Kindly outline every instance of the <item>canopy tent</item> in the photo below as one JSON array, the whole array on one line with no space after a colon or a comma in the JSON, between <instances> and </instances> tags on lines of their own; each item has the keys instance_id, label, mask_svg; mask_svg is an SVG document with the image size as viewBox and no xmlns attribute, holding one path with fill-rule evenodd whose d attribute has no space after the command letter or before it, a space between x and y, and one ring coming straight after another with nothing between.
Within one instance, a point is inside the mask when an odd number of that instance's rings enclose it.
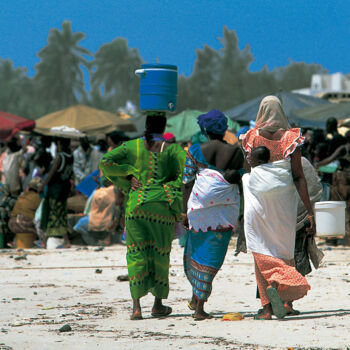
<instances>
[{"instance_id":1,"label":"canopy tent","mask_svg":"<svg viewBox=\"0 0 350 350\"><path fill-rule=\"evenodd\" d=\"M342 103L330 103L330 104L311 107L297 110L294 110L293 113L296 117L310 123L310 124L314 124L320 127L325 127L326 120L331 117L333 117L339 120L342 120L350 117L350 102L344 102Z\"/></svg>"},{"instance_id":2,"label":"canopy tent","mask_svg":"<svg viewBox=\"0 0 350 350\"><path fill-rule=\"evenodd\" d=\"M197 117L204 113L197 110L186 110L176 115L169 118L167 122L166 132L170 132L174 134L177 141L181 142L185 142L191 140L191 137L200 130L200 128L197 122ZM239 124L235 122L228 118L228 129L235 129L239 128Z\"/></svg>"},{"instance_id":3,"label":"canopy tent","mask_svg":"<svg viewBox=\"0 0 350 350\"><path fill-rule=\"evenodd\" d=\"M282 91L271 95L277 96L281 100L283 108L290 122L294 122L301 126L317 126L316 123L310 123L310 121L301 118L294 114L294 110L308 107L313 106L323 105L327 105L331 104L328 101L318 98L301 94L286 91ZM268 95L263 95L244 103L224 112L228 117L234 120L248 122L251 120L255 120L261 100Z\"/></svg>"},{"instance_id":4,"label":"canopy tent","mask_svg":"<svg viewBox=\"0 0 350 350\"><path fill-rule=\"evenodd\" d=\"M23 118L6 112L0 111L0 140L4 142L9 141L17 132L22 130L27 131L34 129L35 125L35 121Z\"/></svg>"},{"instance_id":5,"label":"canopy tent","mask_svg":"<svg viewBox=\"0 0 350 350\"><path fill-rule=\"evenodd\" d=\"M116 130L125 131L135 131L136 129L133 123L127 118L122 118L112 113L105 111L82 105L76 105L66 109L51 113L36 120L36 126L35 131L41 134L48 135L52 135L50 129L54 127L65 126L76 129L85 134L90 136L91 135L105 134Z\"/></svg>"}]
</instances>

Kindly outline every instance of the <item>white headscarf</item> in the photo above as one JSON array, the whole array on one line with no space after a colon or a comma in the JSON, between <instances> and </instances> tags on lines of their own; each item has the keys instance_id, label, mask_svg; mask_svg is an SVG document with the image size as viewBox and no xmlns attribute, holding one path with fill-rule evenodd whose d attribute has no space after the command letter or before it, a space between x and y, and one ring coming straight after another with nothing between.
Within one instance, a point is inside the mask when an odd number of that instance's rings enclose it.
<instances>
[{"instance_id":1,"label":"white headscarf","mask_svg":"<svg viewBox=\"0 0 350 350\"><path fill-rule=\"evenodd\" d=\"M277 97L273 96L267 96L261 101L256 119L256 129L262 130L273 133L279 130L287 130L291 128L289 124L286 116L284 112L280 101Z\"/></svg>"}]
</instances>

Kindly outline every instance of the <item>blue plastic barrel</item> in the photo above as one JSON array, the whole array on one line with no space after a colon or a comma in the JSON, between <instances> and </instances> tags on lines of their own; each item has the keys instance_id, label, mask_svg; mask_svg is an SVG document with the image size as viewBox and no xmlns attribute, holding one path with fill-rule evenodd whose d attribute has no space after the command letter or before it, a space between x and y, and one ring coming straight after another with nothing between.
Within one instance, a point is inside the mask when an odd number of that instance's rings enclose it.
<instances>
[{"instance_id":1,"label":"blue plastic barrel","mask_svg":"<svg viewBox=\"0 0 350 350\"><path fill-rule=\"evenodd\" d=\"M177 66L165 64L143 64L140 69L136 70L135 74L141 78L140 85L140 109L147 111L175 111L177 102Z\"/></svg>"}]
</instances>

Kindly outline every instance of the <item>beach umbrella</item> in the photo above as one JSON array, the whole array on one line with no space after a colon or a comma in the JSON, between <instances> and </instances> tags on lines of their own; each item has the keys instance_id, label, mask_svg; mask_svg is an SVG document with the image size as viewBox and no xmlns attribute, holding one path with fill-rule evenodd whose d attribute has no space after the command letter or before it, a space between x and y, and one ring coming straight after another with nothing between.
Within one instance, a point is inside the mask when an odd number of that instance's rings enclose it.
<instances>
[{"instance_id":1,"label":"beach umbrella","mask_svg":"<svg viewBox=\"0 0 350 350\"><path fill-rule=\"evenodd\" d=\"M342 102L340 103L331 103L324 105L317 106L296 110L293 111L293 114L298 118L306 123L312 124L321 127L325 127L325 124L328 118L333 117L338 120L342 120L350 117L350 102Z\"/></svg>"},{"instance_id":2,"label":"beach umbrella","mask_svg":"<svg viewBox=\"0 0 350 350\"><path fill-rule=\"evenodd\" d=\"M197 121L197 117L205 112L203 112L196 110L186 110L172 117L167 120L166 132L170 132L174 134L177 141L184 142L191 140L191 137L199 131L201 131ZM228 118L228 129L236 129L240 126L235 122Z\"/></svg>"},{"instance_id":3,"label":"beach umbrella","mask_svg":"<svg viewBox=\"0 0 350 350\"><path fill-rule=\"evenodd\" d=\"M122 131L135 131L136 129L133 123L127 118L123 118L107 111L96 109L88 106L80 105L76 105L71 107L48 114L36 120L36 126L35 131L41 134L48 135L52 135L50 129L54 127L58 127L63 125L77 130L89 136L93 135L104 134L117 130Z\"/></svg>"},{"instance_id":4,"label":"beach umbrella","mask_svg":"<svg viewBox=\"0 0 350 350\"><path fill-rule=\"evenodd\" d=\"M304 126L305 121L294 114L294 110L308 107L312 106L325 105L331 104L326 100L311 96L285 91L281 91L270 95L278 97L281 101L284 110L290 122L294 122L301 126ZM224 112L228 117L234 120L248 122L251 120L255 120L259 107L261 100L268 95L262 95L242 104L235 107Z\"/></svg>"},{"instance_id":5,"label":"beach umbrella","mask_svg":"<svg viewBox=\"0 0 350 350\"><path fill-rule=\"evenodd\" d=\"M30 131L34 129L35 125L35 121L33 120L23 118L6 112L0 111L0 140L4 142L8 141L19 131Z\"/></svg>"}]
</instances>

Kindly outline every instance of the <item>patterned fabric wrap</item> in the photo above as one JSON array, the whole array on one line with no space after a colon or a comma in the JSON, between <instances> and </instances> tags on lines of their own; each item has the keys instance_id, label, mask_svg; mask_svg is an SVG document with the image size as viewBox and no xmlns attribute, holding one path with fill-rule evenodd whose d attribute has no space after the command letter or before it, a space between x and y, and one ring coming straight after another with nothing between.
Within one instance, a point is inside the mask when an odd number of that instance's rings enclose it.
<instances>
[{"instance_id":1,"label":"patterned fabric wrap","mask_svg":"<svg viewBox=\"0 0 350 350\"><path fill-rule=\"evenodd\" d=\"M212 281L224 262L229 242L233 232L231 231L218 232L218 231L199 232L189 231L184 253L184 268L186 276L192 286L193 292L197 299L206 301L210 296L212 289Z\"/></svg>"},{"instance_id":2,"label":"patterned fabric wrap","mask_svg":"<svg viewBox=\"0 0 350 350\"><path fill-rule=\"evenodd\" d=\"M247 159L249 160L251 151L254 148L261 146L267 147L270 151L270 162L289 158L291 154L295 151L297 147L302 145L306 139L301 135L301 129L297 128L293 128L286 131L280 140L270 140L260 136L257 128L249 130L246 134L239 136L242 141L242 146L247 155Z\"/></svg>"},{"instance_id":3,"label":"patterned fabric wrap","mask_svg":"<svg viewBox=\"0 0 350 350\"><path fill-rule=\"evenodd\" d=\"M304 297L311 288L306 279L294 268L294 260L283 260L274 257L256 253L253 253L255 264L255 270L256 278L262 305L263 306L270 303L266 293L267 286L276 281L279 285L277 290L279 295L283 301L293 301Z\"/></svg>"},{"instance_id":4,"label":"patterned fabric wrap","mask_svg":"<svg viewBox=\"0 0 350 350\"><path fill-rule=\"evenodd\" d=\"M161 203L144 204L140 209L137 209L127 213L125 220L126 228L127 262L131 295L133 299L137 299L147 295L149 291L156 297L163 299L168 298L169 288L169 263L172 240L173 240L175 219L170 210L166 210Z\"/></svg>"},{"instance_id":5,"label":"patterned fabric wrap","mask_svg":"<svg viewBox=\"0 0 350 350\"><path fill-rule=\"evenodd\" d=\"M8 185L2 185L0 188L0 234L9 235L10 231L8 227L8 223L10 216L10 214L17 200L17 196L12 194L10 194Z\"/></svg>"},{"instance_id":6,"label":"patterned fabric wrap","mask_svg":"<svg viewBox=\"0 0 350 350\"><path fill-rule=\"evenodd\" d=\"M40 229L43 230L48 237L62 237L67 234L68 227L67 216L67 202L63 201L53 198L45 198L43 204L42 211L42 215Z\"/></svg>"},{"instance_id":7,"label":"patterned fabric wrap","mask_svg":"<svg viewBox=\"0 0 350 350\"><path fill-rule=\"evenodd\" d=\"M175 220L180 217L182 210L182 194L181 189L183 172L185 160L185 152L178 144L170 144L163 152L155 153L147 150L142 139L138 139L126 142L105 155L101 160L100 167L105 176L112 181L117 188L121 188L126 193L125 222L126 228L127 260L130 288L132 298L137 299L151 292L156 298L167 298L169 289L168 275L169 271L169 259L174 231ZM141 187L134 191L130 187L130 182L124 178L130 175L134 176L141 183Z\"/></svg>"},{"instance_id":8,"label":"patterned fabric wrap","mask_svg":"<svg viewBox=\"0 0 350 350\"><path fill-rule=\"evenodd\" d=\"M188 151L185 163L185 167L183 179L183 183L186 184L191 182L195 180L196 178L196 174L199 170L199 165L205 168L213 169L218 171L222 171L221 170L212 165L208 163L203 154L201 150L201 146L200 143L196 143L191 146Z\"/></svg>"}]
</instances>

